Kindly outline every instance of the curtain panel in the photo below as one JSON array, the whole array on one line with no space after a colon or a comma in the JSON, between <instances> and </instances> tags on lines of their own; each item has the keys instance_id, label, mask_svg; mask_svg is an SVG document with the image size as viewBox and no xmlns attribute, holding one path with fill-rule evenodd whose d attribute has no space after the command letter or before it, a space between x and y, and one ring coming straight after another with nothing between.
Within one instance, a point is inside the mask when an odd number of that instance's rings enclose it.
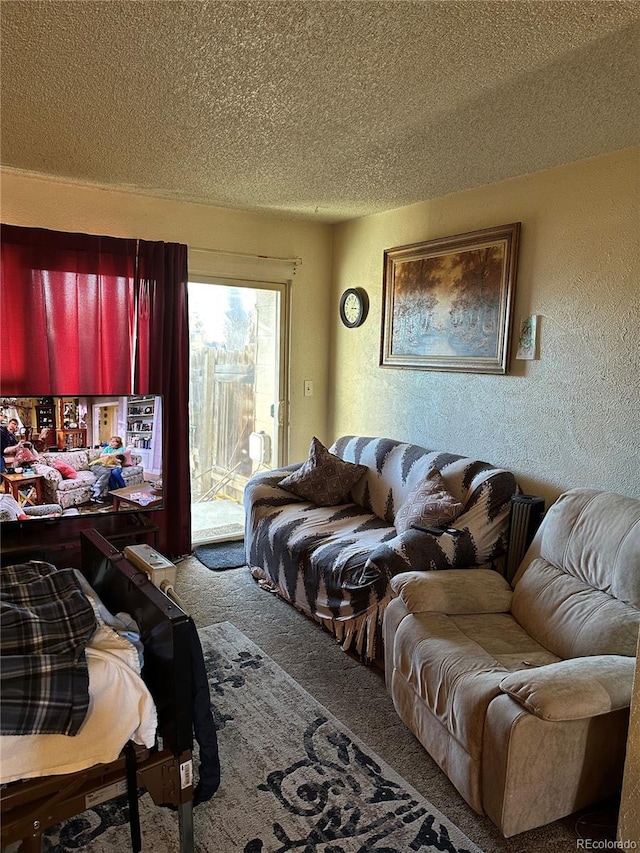
<instances>
[{"instance_id":1,"label":"curtain panel","mask_svg":"<svg viewBox=\"0 0 640 853\"><path fill-rule=\"evenodd\" d=\"M181 245L1 225L0 312L2 323L0 342L0 393L5 396L58 396L151 393L164 396L163 443L165 512L153 514L161 532L160 546L174 555L190 552L190 488L188 462L188 379L187 246Z\"/></svg>"},{"instance_id":2,"label":"curtain panel","mask_svg":"<svg viewBox=\"0 0 640 853\"><path fill-rule=\"evenodd\" d=\"M130 389L134 334L136 241L2 225L1 233L0 278L0 299L2 322L0 383L4 396L39 394L66 395L89 389L96 394L127 393L120 389Z\"/></svg>"},{"instance_id":3,"label":"curtain panel","mask_svg":"<svg viewBox=\"0 0 640 853\"><path fill-rule=\"evenodd\" d=\"M191 552L189 441L189 371L188 282L187 249L186 245L139 241L137 282L138 286L138 328L135 367L135 387L142 393L156 393L153 388L161 388L164 396L163 421L164 487L164 517L167 521L165 533L168 552L178 555Z\"/></svg>"}]
</instances>

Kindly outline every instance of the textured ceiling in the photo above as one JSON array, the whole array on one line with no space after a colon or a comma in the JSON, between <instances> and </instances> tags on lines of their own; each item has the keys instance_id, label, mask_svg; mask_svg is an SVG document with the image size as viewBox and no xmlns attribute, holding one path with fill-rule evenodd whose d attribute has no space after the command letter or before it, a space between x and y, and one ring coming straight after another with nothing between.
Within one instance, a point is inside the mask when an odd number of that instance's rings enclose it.
<instances>
[{"instance_id":1,"label":"textured ceiling","mask_svg":"<svg viewBox=\"0 0 640 853\"><path fill-rule=\"evenodd\" d=\"M639 0L510 2L394 2L314 0L310 2L165 2L161 0L30 2L1 0L1 162L6 167L203 203L336 222L639 144L640 4Z\"/></svg>"}]
</instances>

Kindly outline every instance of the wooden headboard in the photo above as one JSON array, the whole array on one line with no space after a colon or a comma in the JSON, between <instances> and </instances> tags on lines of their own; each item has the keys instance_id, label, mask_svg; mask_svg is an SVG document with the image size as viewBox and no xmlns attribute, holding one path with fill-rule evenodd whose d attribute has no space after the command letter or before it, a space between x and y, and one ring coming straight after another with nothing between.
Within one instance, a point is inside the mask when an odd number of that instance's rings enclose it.
<instances>
[{"instance_id":1,"label":"wooden headboard","mask_svg":"<svg viewBox=\"0 0 640 853\"><path fill-rule=\"evenodd\" d=\"M109 610L114 613L125 611L133 617L139 626L144 647L144 664L142 675L155 701L158 713L159 731L165 745L176 755L192 748L192 705L191 660L189 641L189 616L154 585L144 573L133 565L94 529L81 534L82 563L81 571Z\"/></svg>"}]
</instances>

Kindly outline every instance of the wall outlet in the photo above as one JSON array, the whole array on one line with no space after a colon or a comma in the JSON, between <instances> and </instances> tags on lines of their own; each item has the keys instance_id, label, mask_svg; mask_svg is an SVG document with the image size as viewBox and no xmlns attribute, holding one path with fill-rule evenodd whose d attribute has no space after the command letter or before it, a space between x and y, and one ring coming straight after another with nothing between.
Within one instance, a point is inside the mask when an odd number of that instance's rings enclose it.
<instances>
[{"instance_id":1,"label":"wall outlet","mask_svg":"<svg viewBox=\"0 0 640 853\"><path fill-rule=\"evenodd\" d=\"M313 380L304 380L304 397L312 397L314 393L313 384Z\"/></svg>"}]
</instances>

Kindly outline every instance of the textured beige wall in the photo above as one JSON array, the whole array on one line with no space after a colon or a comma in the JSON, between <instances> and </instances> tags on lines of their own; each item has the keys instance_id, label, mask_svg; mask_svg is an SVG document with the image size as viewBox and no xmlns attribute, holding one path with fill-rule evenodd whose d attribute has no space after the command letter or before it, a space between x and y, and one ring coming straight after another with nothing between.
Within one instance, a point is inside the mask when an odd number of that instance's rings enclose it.
<instances>
[{"instance_id":1,"label":"textured beige wall","mask_svg":"<svg viewBox=\"0 0 640 853\"><path fill-rule=\"evenodd\" d=\"M382 435L479 458L515 471L524 490L552 499L569 487L595 487L640 497L640 383L639 152L626 151L341 224L335 227L331 383L333 394L329 426L333 438L346 433ZM383 251L388 248L516 221L522 224L513 328L528 314L540 314L539 361L510 361L509 375L480 375L379 368ZM364 286L372 302L368 319L360 329L346 330L339 322L337 309L340 293L348 286Z\"/></svg>"},{"instance_id":2,"label":"textured beige wall","mask_svg":"<svg viewBox=\"0 0 640 853\"><path fill-rule=\"evenodd\" d=\"M182 242L194 247L302 258L293 283L291 358L291 460L305 457L312 433L327 441L343 433L384 435L485 459L514 470L524 489L552 499L571 486L594 486L640 497L640 401L637 376L640 371L639 164L638 151L627 151L352 221L333 228L334 253L333 290L329 291L332 233L330 226L278 219L8 173L2 174L2 221L14 224ZM384 369L378 367L382 284L382 253L386 248L514 221L523 222L513 327L528 313L540 314L539 361L511 361L508 376L460 374ZM361 329L347 330L339 324L337 306L343 288L357 285L367 288L371 302L369 318ZM314 397L303 398L303 379L314 379Z\"/></svg>"},{"instance_id":3,"label":"textured beige wall","mask_svg":"<svg viewBox=\"0 0 640 853\"><path fill-rule=\"evenodd\" d=\"M329 300L331 253L331 226L275 218L80 185L4 171L1 175L1 216L4 223L69 231L185 243L191 247L283 257L300 257L303 263L298 267L292 284L290 362L290 459L306 457L311 434L326 438L327 369L329 340ZM314 397L303 397L304 379L314 379Z\"/></svg>"}]
</instances>

